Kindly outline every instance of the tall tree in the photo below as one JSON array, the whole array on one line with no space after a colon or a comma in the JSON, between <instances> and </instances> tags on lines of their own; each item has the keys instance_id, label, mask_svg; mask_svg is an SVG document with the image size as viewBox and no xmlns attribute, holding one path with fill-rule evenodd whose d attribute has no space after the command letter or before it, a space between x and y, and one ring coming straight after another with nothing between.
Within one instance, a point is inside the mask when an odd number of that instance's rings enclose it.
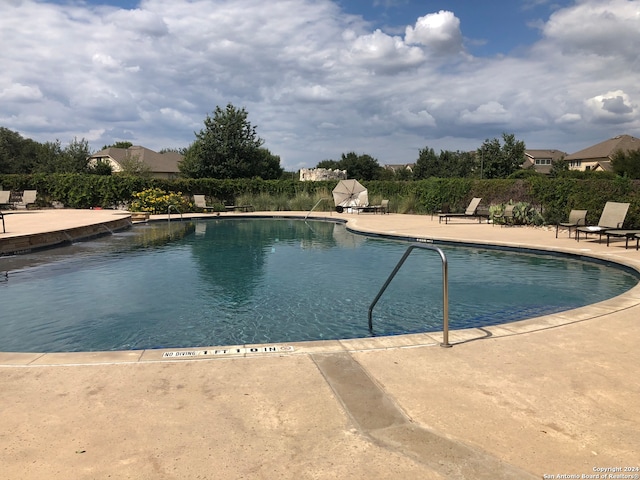
<instances>
[{"instance_id":1,"label":"tall tree","mask_svg":"<svg viewBox=\"0 0 640 480\"><path fill-rule=\"evenodd\" d=\"M118 148L127 149L133 146L133 143L129 141L119 141L109 145L107 145L103 146L102 150L104 150L108 148Z\"/></svg>"},{"instance_id":2,"label":"tall tree","mask_svg":"<svg viewBox=\"0 0 640 480\"><path fill-rule=\"evenodd\" d=\"M382 168L376 159L367 154L359 155L354 152L350 152L346 154L343 153L340 162L340 169L347 170L347 174L349 178L366 181L369 180L377 180L380 176L380 171Z\"/></svg>"},{"instance_id":3,"label":"tall tree","mask_svg":"<svg viewBox=\"0 0 640 480\"><path fill-rule=\"evenodd\" d=\"M208 115L204 122L204 128L196 134L196 139L189 147L186 152L185 157L179 165L180 170L185 176L193 178L242 178L261 177L265 179L278 179L282 173L279 157L272 155L266 148L261 148L264 142L256 133L256 128L247 120L248 114L244 108L238 109L229 103L224 110L217 106L212 117Z\"/></svg>"},{"instance_id":4,"label":"tall tree","mask_svg":"<svg viewBox=\"0 0 640 480\"><path fill-rule=\"evenodd\" d=\"M612 158L612 166L616 174L633 179L640 179L640 149L638 149L625 152L626 151L619 150L615 152Z\"/></svg>"},{"instance_id":5,"label":"tall tree","mask_svg":"<svg viewBox=\"0 0 640 480\"><path fill-rule=\"evenodd\" d=\"M419 156L416 162L413 173L414 173L414 179L424 179L432 177L440 177L439 159L433 148L425 147L419 151Z\"/></svg>"},{"instance_id":6,"label":"tall tree","mask_svg":"<svg viewBox=\"0 0 640 480\"><path fill-rule=\"evenodd\" d=\"M12 131L4 127L0 127L0 173L18 173L18 164L22 155L25 139L17 132Z\"/></svg>"},{"instance_id":7,"label":"tall tree","mask_svg":"<svg viewBox=\"0 0 640 480\"><path fill-rule=\"evenodd\" d=\"M331 170L340 169L340 166L339 161L327 159L328 160L323 160L318 163L316 167L317 168L322 168Z\"/></svg>"},{"instance_id":8,"label":"tall tree","mask_svg":"<svg viewBox=\"0 0 640 480\"><path fill-rule=\"evenodd\" d=\"M88 171L88 157L92 154L88 142L85 138L79 140L75 137L67 146L63 148L59 140L52 142L46 142L39 145L38 152L33 168L33 172L46 173L84 173Z\"/></svg>"},{"instance_id":9,"label":"tall tree","mask_svg":"<svg viewBox=\"0 0 640 480\"><path fill-rule=\"evenodd\" d=\"M463 177L467 177L471 175L473 168L473 161L472 156L469 152L451 151L445 150L436 155L435 151L431 148L426 147L419 152L419 156L414 169L414 179L422 179L432 177L444 178Z\"/></svg>"},{"instance_id":10,"label":"tall tree","mask_svg":"<svg viewBox=\"0 0 640 480\"><path fill-rule=\"evenodd\" d=\"M481 178L506 178L521 167L524 160L525 149L525 145L523 141L517 141L514 134L503 133L502 138L505 143L501 145L500 140L496 138L491 140L487 139L477 151L476 156L478 161L480 161L480 174Z\"/></svg>"},{"instance_id":11,"label":"tall tree","mask_svg":"<svg viewBox=\"0 0 640 480\"><path fill-rule=\"evenodd\" d=\"M92 153L88 141L84 138L78 140L76 137L64 148L63 153L65 160L67 172L86 172L88 168L88 160Z\"/></svg>"},{"instance_id":12,"label":"tall tree","mask_svg":"<svg viewBox=\"0 0 640 480\"><path fill-rule=\"evenodd\" d=\"M342 153L340 161L330 160L324 160L317 164L317 168L323 168L345 170L347 171L348 178L366 181L367 180L376 180L382 178L383 167L381 167L376 159L367 154L359 155L353 151L348 153Z\"/></svg>"},{"instance_id":13,"label":"tall tree","mask_svg":"<svg viewBox=\"0 0 640 480\"><path fill-rule=\"evenodd\" d=\"M4 127L0 127L0 173L31 173L37 164L38 159L42 149L42 145L32 139L24 138L17 132L12 131Z\"/></svg>"}]
</instances>

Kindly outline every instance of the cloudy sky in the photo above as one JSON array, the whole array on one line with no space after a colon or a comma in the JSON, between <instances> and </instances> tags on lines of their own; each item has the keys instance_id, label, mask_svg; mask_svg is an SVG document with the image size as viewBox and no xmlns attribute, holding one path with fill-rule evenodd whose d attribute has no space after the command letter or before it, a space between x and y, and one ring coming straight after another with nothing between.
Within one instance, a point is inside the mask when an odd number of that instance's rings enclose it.
<instances>
[{"instance_id":1,"label":"cloudy sky","mask_svg":"<svg viewBox=\"0 0 640 480\"><path fill-rule=\"evenodd\" d=\"M93 150L122 139L154 149L187 147L217 105L245 107L265 144L288 171L313 166L323 159L339 159L343 151L372 155L382 164L415 162L420 149L475 150L486 138L499 138L503 132L513 133L531 149L552 148L571 153L620 134L640 135L640 0L390 0L0 0L0 125L42 142L59 139L65 145L75 137L88 139Z\"/></svg>"}]
</instances>

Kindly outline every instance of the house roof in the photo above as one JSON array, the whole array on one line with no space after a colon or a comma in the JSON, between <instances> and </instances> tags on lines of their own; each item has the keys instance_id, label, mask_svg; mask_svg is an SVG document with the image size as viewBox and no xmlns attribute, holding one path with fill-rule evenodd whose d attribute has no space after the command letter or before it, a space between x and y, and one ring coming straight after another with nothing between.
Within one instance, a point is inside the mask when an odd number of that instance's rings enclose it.
<instances>
[{"instance_id":1,"label":"house roof","mask_svg":"<svg viewBox=\"0 0 640 480\"><path fill-rule=\"evenodd\" d=\"M415 167L415 163L410 163L406 164L385 164L384 167L386 169L392 170L394 171L406 169L412 169Z\"/></svg>"},{"instance_id":2,"label":"house roof","mask_svg":"<svg viewBox=\"0 0 640 480\"><path fill-rule=\"evenodd\" d=\"M179 173L178 163L182 160L183 156L176 152L171 152L159 153L141 146L133 146L126 149L122 148L117 148L111 147L95 153L90 158L110 157L115 161L120 164L128 159L135 158L147 165L153 173Z\"/></svg>"},{"instance_id":3,"label":"house roof","mask_svg":"<svg viewBox=\"0 0 640 480\"><path fill-rule=\"evenodd\" d=\"M597 162L596 166L593 167L592 170L599 170L612 172L614 171L613 166L611 161L601 160Z\"/></svg>"},{"instance_id":4,"label":"house roof","mask_svg":"<svg viewBox=\"0 0 640 480\"><path fill-rule=\"evenodd\" d=\"M525 155L530 158L534 159L538 158L539 159L543 158L547 159L551 159L552 161L559 160L566 156L566 152L561 151L553 149L525 149Z\"/></svg>"},{"instance_id":5,"label":"house roof","mask_svg":"<svg viewBox=\"0 0 640 480\"><path fill-rule=\"evenodd\" d=\"M640 139L629 135L619 135L567 156L565 160L589 160L594 161L603 160L607 161L611 159L615 152L620 150L625 152L640 149Z\"/></svg>"}]
</instances>

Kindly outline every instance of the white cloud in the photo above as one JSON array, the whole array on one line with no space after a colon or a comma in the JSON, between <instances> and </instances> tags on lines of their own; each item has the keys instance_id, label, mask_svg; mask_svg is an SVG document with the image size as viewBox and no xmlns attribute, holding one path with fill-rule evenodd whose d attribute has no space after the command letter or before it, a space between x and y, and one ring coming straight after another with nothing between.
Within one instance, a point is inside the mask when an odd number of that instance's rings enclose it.
<instances>
[{"instance_id":1,"label":"white cloud","mask_svg":"<svg viewBox=\"0 0 640 480\"><path fill-rule=\"evenodd\" d=\"M378 29L371 34L363 35L354 39L347 56L356 65L367 67L379 72L396 73L400 70L406 67L415 67L422 63L425 59L423 52L420 48L406 45L400 37L387 35Z\"/></svg>"},{"instance_id":2,"label":"white cloud","mask_svg":"<svg viewBox=\"0 0 640 480\"><path fill-rule=\"evenodd\" d=\"M560 117L556 119L556 123L561 124L574 124L581 121L582 119L581 115L580 114L572 113L567 113L560 116Z\"/></svg>"},{"instance_id":3,"label":"white cloud","mask_svg":"<svg viewBox=\"0 0 640 480\"><path fill-rule=\"evenodd\" d=\"M475 124L486 124L505 123L509 121L510 117L510 113L505 109L503 105L495 101L491 101L479 106L473 110L466 109L461 112L460 119L462 123Z\"/></svg>"},{"instance_id":4,"label":"white cloud","mask_svg":"<svg viewBox=\"0 0 640 480\"><path fill-rule=\"evenodd\" d=\"M0 91L0 100L9 102L14 101L38 101L43 97L42 93L37 86L33 86L23 85L19 83L15 83Z\"/></svg>"},{"instance_id":5,"label":"white cloud","mask_svg":"<svg viewBox=\"0 0 640 480\"><path fill-rule=\"evenodd\" d=\"M460 22L453 12L441 10L437 13L427 15L419 18L414 27L408 26L406 29L406 41L410 44L420 44L428 47L434 52L440 54L448 54L462 52L462 34L460 30Z\"/></svg>"},{"instance_id":6,"label":"white cloud","mask_svg":"<svg viewBox=\"0 0 640 480\"><path fill-rule=\"evenodd\" d=\"M606 122L621 123L631 120L637 110L637 106L632 105L629 95L620 90L608 92L602 95L598 95L587 100L585 103L588 115L598 120L602 120Z\"/></svg>"},{"instance_id":7,"label":"white cloud","mask_svg":"<svg viewBox=\"0 0 640 480\"><path fill-rule=\"evenodd\" d=\"M591 0L578 2L574 7L560 10L552 15L550 19L543 28L543 34L565 52L586 55L596 55L602 57L622 57L632 62L638 62L637 44L640 44L640 7L637 0Z\"/></svg>"},{"instance_id":8,"label":"white cloud","mask_svg":"<svg viewBox=\"0 0 640 480\"><path fill-rule=\"evenodd\" d=\"M82 2L61 6L33 0L0 3L0 95L2 102L0 124L39 141L88 137L94 149L121 139L155 148L189 146L207 114L229 102L247 109L250 119L273 153L280 156L286 168L308 167L351 150L367 153L386 163L414 162L421 148L474 149L485 140L510 131L532 148L555 148L571 152L623 132L640 136L638 109L640 64L636 45L640 44L640 18L637 0L582 0L553 14L541 27L542 39L528 49L518 49L519 54L477 59L463 52L461 24L453 11L425 12L399 36L371 28L361 17L347 15L332 0L225 0L143 0L135 10L87 6Z\"/></svg>"}]
</instances>

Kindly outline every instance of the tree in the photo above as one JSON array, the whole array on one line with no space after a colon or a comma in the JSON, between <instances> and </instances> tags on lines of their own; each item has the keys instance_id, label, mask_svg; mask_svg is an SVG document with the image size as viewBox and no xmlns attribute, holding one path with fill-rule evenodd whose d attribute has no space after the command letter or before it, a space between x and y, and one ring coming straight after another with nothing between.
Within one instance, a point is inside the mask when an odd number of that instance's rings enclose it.
<instances>
[{"instance_id":1,"label":"tree","mask_svg":"<svg viewBox=\"0 0 640 480\"><path fill-rule=\"evenodd\" d=\"M414 179L424 179L432 177L440 177L439 159L433 148L425 147L419 151L419 155L414 170Z\"/></svg>"},{"instance_id":2,"label":"tree","mask_svg":"<svg viewBox=\"0 0 640 480\"><path fill-rule=\"evenodd\" d=\"M340 169L339 166L339 161L333 160L323 160L317 164L316 168L321 168L331 170Z\"/></svg>"},{"instance_id":3,"label":"tree","mask_svg":"<svg viewBox=\"0 0 640 480\"><path fill-rule=\"evenodd\" d=\"M205 127L196 134L196 140L189 146L179 167L183 175L193 178L242 178L261 177L265 179L278 179L284 170L279 166L280 158L271 154L266 148L261 148L264 142L256 133L256 128L247 120L248 114L244 108L238 109L229 103L224 110L217 106L211 118L208 114L204 122Z\"/></svg>"},{"instance_id":4,"label":"tree","mask_svg":"<svg viewBox=\"0 0 640 480\"><path fill-rule=\"evenodd\" d=\"M110 163L99 158L95 163L89 164L87 168L87 172L91 174L107 176L112 175L113 171L113 167Z\"/></svg>"},{"instance_id":5,"label":"tree","mask_svg":"<svg viewBox=\"0 0 640 480\"><path fill-rule=\"evenodd\" d=\"M342 170L347 170L347 174L349 178L366 181L367 180L377 180L380 176L380 171L382 168L376 159L366 154L358 155L354 152L350 152L346 154L343 153L339 163Z\"/></svg>"},{"instance_id":6,"label":"tree","mask_svg":"<svg viewBox=\"0 0 640 480\"><path fill-rule=\"evenodd\" d=\"M567 172L570 172L569 165L569 161L562 159L560 160L553 161L549 174L553 178L566 176Z\"/></svg>"},{"instance_id":7,"label":"tree","mask_svg":"<svg viewBox=\"0 0 640 480\"><path fill-rule=\"evenodd\" d=\"M333 160L324 160L317 164L317 168L322 168L343 170L347 171L348 178L366 181L367 180L376 180L382 178L384 169L381 167L376 159L367 154L359 155L354 152L350 152L341 154L341 160L337 161Z\"/></svg>"},{"instance_id":8,"label":"tree","mask_svg":"<svg viewBox=\"0 0 640 480\"><path fill-rule=\"evenodd\" d=\"M83 172L87 171L89 158L92 152L91 151L88 140L83 138L79 140L75 137L64 149L63 154L65 158L66 168L71 172Z\"/></svg>"},{"instance_id":9,"label":"tree","mask_svg":"<svg viewBox=\"0 0 640 480\"><path fill-rule=\"evenodd\" d=\"M0 127L0 173L20 174L21 173L31 173L36 165L39 156L43 148L41 144L31 139L25 139L17 132L12 131L4 127Z\"/></svg>"},{"instance_id":10,"label":"tree","mask_svg":"<svg viewBox=\"0 0 640 480\"><path fill-rule=\"evenodd\" d=\"M32 172L41 173L86 173L88 170L88 160L91 153L88 141L84 138L80 140L74 138L66 147L62 148L60 141L50 142L39 144L34 164L32 168Z\"/></svg>"},{"instance_id":11,"label":"tree","mask_svg":"<svg viewBox=\"0 0 640 480\"><path fill-rule=\"evenodd\" d=\"M612 158L612 166L616 174L627 177L631 179L640 179L640 149L625 152L621 150L615 152Z\"/></svg>"},{"instance_id":12,"label":"tree","mask_svg":"<svg viewBox=\"0 0 640 480\"><path fill-rule=\"evenodd\" d=\"M55 142L46 142L38 146L34 166L33 164L32 172L37 173L55 173L59 171L60 164L63 157L63 150L60 141L56 140Z\"/></svg>"},{"instance_id":13,"label":"tree","mask_svg":"<svg viewBox=\"0 0 640 480\"><path fill-rule=\"evenodd\" d=\"M524 142L515 140L515 135L511 134L503 133L502 138L505 144L501 145L499 140L495 138L491 140L487 139L477 151L476 155L480 162L480 177L489 179L494 178L506 178L521 167L524 160L525 146Z\"/></svg>"},{"instance_id":14,"label":"tree","mask_svg":"<svg viewBox=\"0 0 640 480\"><path fill-rule=\"evenodd\" d=\"M133 155L128 151L124 158L119 162L122 169L118 174L124 175L141 177L150 178L152 175L151 169L148 165L141 161L139 155L135 154Z\"/></svg>"},{"instance_id":15,"label":"tree","mask_svg":"<svg viewBox=\"0 0 640 480\"><path fill-rule=\"evenodd\" d=\"M127 149L133 146L133 143L132 143L128 141L118 141L111 145L106 145L102 147L102 151L108 148L118 148Z\"/></svg>"},{"instance_id":16,"label":"tree","mask_svg":"<svg viewBox=\"0 0 640 480\"><path fill-rule=\"evenodd\" d=\"M441 151L439 156L435 154L435 151L431 148L426 147L419 152L419 156L414 169L414 179L422 179L431 177L446 178L458 178L467 177L471 175L473 168L473 161L472 156L469 152L451 151Z\"/></svg>"}]
</instances>

